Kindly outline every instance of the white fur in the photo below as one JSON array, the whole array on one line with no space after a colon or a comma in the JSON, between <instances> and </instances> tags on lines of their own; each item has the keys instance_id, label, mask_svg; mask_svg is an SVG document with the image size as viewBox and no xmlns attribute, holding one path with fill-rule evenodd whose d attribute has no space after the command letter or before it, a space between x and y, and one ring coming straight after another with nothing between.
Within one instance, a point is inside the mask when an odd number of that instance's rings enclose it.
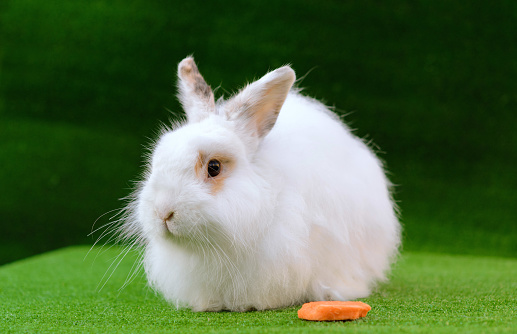
<instances>
[{"instance_id":1,"label":"white fur","mask_svg":"<svg viewBox=\"0 0 517 334\"><path fill-rule=\"evenodd\" d=\"M397 252L400 240L400 229L382 165L369 147L356 137L322 104L293 91L287 94L294 80L294 73L288 66L267 75L243 90L228 101L220 101L214 106L200 106L196 112L204 115L163 134L154 147L145 181L137 192L135 202L130 205L134 219L126 223L126 229L145 242L144 265L149 283L167 299L179 307L190 307L193 311L244 310L277 308L319 300L349 300L367 296L376 282L384 279ZM211 192L211 179L201 180L195 173L195 165L200 152L230 156L234 167L226 177L223 187L216 193ZM244 115L249 109L272 105L279 101L281 109L272 129L251 130L254 114ZM180 99L187 101L190 93L184 88ZM175 216L166 220L172 211Z\"/></svg>"}]
</instances>

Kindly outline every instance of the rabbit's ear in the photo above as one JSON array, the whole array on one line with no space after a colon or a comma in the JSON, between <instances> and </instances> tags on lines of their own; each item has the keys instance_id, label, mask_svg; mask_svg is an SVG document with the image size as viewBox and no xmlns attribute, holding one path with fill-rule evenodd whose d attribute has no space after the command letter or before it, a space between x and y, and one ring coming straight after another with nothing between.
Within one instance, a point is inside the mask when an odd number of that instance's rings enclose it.
<instances>
[{"instance_id":1,"label":"rabbit's ear","mask_svg":"<svg viewBox=\"0 0 517 334\"><path fill-rule=\"evenodd\" d=\"M260 79L252 83L243 89L235 96L228 100L226 106L226 112L229 119L242 124L246 132L254 137L262 138L268 134L275 124L276 120L289 91L291 88L296 78L295 73L289 66L284 66L273 71L267 74Z\"/></svg>"},{"instance_id":2,"label":"rabbit's ear","mask_svg":"<svg viewBox=\"0 0 517 334\"><path fill-rule=\"evenodd\" d=\"M204 118L211 112L215 112L215 108L214 95L210 87L206 82L200 73L192 57L187 57L178 64L178 96L187 116L189 122L196 122Z\"/></svg>"}]
</instances>

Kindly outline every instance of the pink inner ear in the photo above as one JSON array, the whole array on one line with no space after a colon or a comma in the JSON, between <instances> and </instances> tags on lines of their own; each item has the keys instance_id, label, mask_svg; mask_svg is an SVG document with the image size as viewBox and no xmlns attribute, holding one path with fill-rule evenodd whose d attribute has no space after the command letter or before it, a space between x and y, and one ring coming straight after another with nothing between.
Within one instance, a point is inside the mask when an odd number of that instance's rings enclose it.
<instances>
[{"instance_id":1,"label":"pink inner ear","mask_svg":"<svg viewBox=\"0 0 517 334\"><path fill-rule=\"evenodd\" d=\"M263 138L274 127L279 113L295 80L295 75L293 70L288 67L283 67L267 74L262 78L246 87L238 94L230 100L228 104L229 108L228 115L233 119L243 124L246 129L252 134L256 134L259 138Z\"/></svg>"},{"instance_id":2,"label":"pink inner ear","mask_svg":"<svg viewBox=\"0 0 517 334\"><path fill-rule=\"evenodd\" d=\"M260 104L257 105L254 109L252 117L255 129L260 137L264 137L274 126L278 117L278 115L282 107L285 97L280 95L276 93L275 87L270 87L266 92Z\"/></svg>"}]
</instances>

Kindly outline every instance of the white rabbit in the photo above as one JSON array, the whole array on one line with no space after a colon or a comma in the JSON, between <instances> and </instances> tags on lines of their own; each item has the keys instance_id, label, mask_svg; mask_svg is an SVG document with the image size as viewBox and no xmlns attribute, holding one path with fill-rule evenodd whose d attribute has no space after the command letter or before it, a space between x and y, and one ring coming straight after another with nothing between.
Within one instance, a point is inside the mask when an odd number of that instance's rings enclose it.
<instances>
[{"instance_id":1,"label":"white rabbit","mask_svg":"<svg viewBox=\"0 0 517 334\"><path fill-rule=\"evenodd\" d=\"M291 89L295 79L295 72L288 65L275 70L249 85L229 99L215 102L212 91L199 72L193 58L188 57L178 65L179 97L187 116L187 121L163 132L152 149L146 174L128 208L130 215L123 227L124 234L142 241L144 249L143 263L150 285L178 307L188 307L195 311L240 311L278 308L319 300L349 300L368 296L376 281L383 280L398 251L400 240L400 227L389 191L390 184L384 173L382 164L369 147L359 139L324 105Z\"/></svg>"}]
</instances>

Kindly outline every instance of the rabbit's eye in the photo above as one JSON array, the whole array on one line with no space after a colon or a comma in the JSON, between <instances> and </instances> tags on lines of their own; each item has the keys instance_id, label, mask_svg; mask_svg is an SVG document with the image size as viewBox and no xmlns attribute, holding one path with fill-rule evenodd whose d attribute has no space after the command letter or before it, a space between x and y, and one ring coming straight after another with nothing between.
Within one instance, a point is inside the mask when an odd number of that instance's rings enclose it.
<instances>
[{"instance_id":1,"label":"rabbit's eye","mask_svg":"<svg viewBox=\"0 0 517 334\"><path fill-rule=\"evenodd\" d=\"M217 159L213 159L208 162L207 172L208 170L208 175L211 177L215 177L220 174L221 168L221 164Z\"/></svg>"}]
</instances>

